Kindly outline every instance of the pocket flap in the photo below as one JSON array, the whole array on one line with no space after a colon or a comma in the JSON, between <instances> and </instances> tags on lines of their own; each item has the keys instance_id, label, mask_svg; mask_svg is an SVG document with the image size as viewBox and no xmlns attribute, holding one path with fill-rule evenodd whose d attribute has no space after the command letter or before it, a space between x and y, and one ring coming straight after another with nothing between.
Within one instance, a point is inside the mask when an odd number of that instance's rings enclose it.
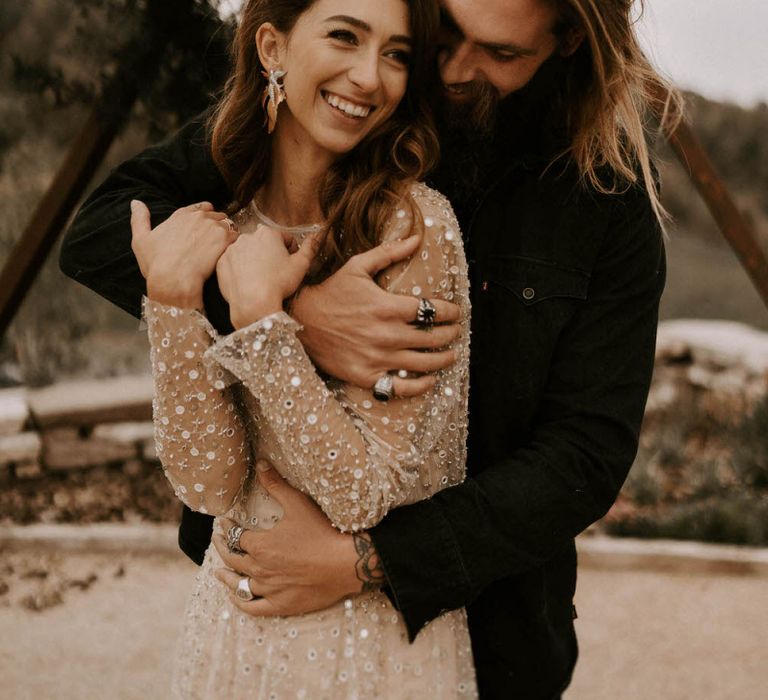
<instances>
[{"instance_id":1,"label":"pocket flap","mask_svg":"<svg viewBox=\"0 0 768 700\"><path fill-rule=\"evenodd\" d=\"M552 262L522 257L495 259L488 267L488 281L512 293L526 305L531 305L547 299L562 297L586 300L590 277L588 273L575 269L563 267Z\"/></svg>"}]
</instances>

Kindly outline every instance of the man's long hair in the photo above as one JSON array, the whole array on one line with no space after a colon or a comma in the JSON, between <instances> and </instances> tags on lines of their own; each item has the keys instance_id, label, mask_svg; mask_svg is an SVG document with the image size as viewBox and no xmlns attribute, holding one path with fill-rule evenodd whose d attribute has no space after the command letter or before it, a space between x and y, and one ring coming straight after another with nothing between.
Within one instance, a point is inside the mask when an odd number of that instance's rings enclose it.
<instances>
[{"instance_id":1,"label":"man's long hair","mask_svg":"<svg viewBox=\"0 0 768 700\"><path fill-rule=\"evenodd\" d=\"M575 164L588 184L603 193L618 193L636 184L642 184L648 192L653 208L661 221L665 215L651 164L647 137L657 121L664 130L672 128L682 113L682 97L650 63L639 44L635 30L637 19L634 0L555 0L561 17L555 32L564 48L574 32L583 32L584 40L575 53L566 60L566 74L560 98L566 116L570 145L563 155ZM643 1L639 0L639 10L643 11Z\"/></svg>"},{"instance_id":2,"label":"man's long hair","mask_svg":"<svg viewBox=\"0 0 768 700\"><path fill-rule=\"evenodd\" d=\"M392 211L399 202L412 210L414 226L419 230L421 221L410 198L402 199L409 183L422 180L439 158L439 145L430 103L430 94L437 82L433 48L439 21L437 0L406 0L409 7L412 42L412 56L406 93L394 114L365 138L363 142L333 165L321 188L320 202L327 225L327 232L318 252L309 280L318 281L332 274L352 255L368 250L378 244ZM289 34L302 14L314 4L314 0L250 0L244 7L232 48L234 68L209 122L213 158L234 195L231 212L248 205L269 174L272 156L270 138L264 127L266 114L262 104L262 95L267 84L256 48L255 35L261 25L270 21L280 32Z\"/></svg>"}]
</instances>

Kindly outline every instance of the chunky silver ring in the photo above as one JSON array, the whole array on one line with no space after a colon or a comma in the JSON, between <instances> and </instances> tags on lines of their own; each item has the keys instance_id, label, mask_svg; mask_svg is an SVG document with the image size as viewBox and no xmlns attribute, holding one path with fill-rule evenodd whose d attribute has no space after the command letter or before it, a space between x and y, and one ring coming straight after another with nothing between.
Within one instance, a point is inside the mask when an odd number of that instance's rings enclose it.
<instances>
[{"instance_id":1,"label":"chunky silver ring","mask_svg":"<svg viewBox=\"0 0 768 700\"><path fill-rule=\"evenodd\" d=\"M255 599L256 597L251 590L249 583L249 577L242 577L238 582L235 594L239 599L247 602Z\"/></svg>"},{"instance_id":2,"label":"chunky silver ring","mask_svg":"<svg viewBox=\"0 0 768 700\"><path fill-rule=\"evenodd\" d=\"M237 233L238 231L237 225L229 218L227 218L222 221L228 226L229 231L232 233Z\"/></svg>"},{"instance_id":3,"label":"chunky silver ring","mask_svg":"<svg viewBox=\"0 0 768 700\"><path fill-rule=\"evenodd\" d=\"M436 307L428 300L424 298L420 298L415 323L420 329L427 330L433 327L436 320L437 312Z\"/></svg>"},{"instance_id":4,"label":"chunky silver ring","mask_svg":"<svg viewBox=\"0 0 768 700\"><path fill-rule=\"evenodd\" d=\"M234 525L227 531L227 546L228 550L231 554L242 555L246 554L245 550L243 550L240 544L240 539L245 530L241 525Z\"/></svg>"},{"instance_id":5,"label":"chunky silver ring","mask_svg":"<svg viewBox=\"0 0 768 700\"><path fill-rule=\"evenodd\" d=\"M394 397L394 382L393 377L389 374L385 374L376 381L373 390L373 395L376 400L386 402Z\"/></svg>"}]
</instances>

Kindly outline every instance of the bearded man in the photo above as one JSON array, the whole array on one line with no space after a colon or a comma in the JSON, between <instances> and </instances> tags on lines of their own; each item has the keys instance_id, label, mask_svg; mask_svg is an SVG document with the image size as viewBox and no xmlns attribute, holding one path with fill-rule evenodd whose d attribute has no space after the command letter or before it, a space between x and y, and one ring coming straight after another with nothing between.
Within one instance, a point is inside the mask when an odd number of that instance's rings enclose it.
<instances>
[{"instance_id":1,"label":"bearded man","mask_svg":"<svg viewBox=\"0 0 768 700\"><path fill-rule=\"evenodd\" d=\"M380 584L403 615L411 638L444 610L467 606L481 698L558 698L568 685L577 656L573 600L576 582L575 536L604 515L612 505L634 459L653 364L658 304L665 276L658 193L645 139L645 110L664 83L647 62L635 38L631 0L442 0L442 25L438 57L444 90L440 110L444 157L433 183L452 200L462 225L469 262L473 305L468 480L425 501L398 508L367 533L339 534L308 498L290 488L272 469L259 477L286 512L274 530L244 534L241 541L247 556L235 556L216 543L228 566L259 583L265 598L240 605L249 614L297 614L326 607L346 596ZM211 158L204 118L117 168L86 202L63 242L61 270L138 317L144 282L132 253L129 201L136 198L149 204L154 227L180 225L168 216L186 205L206 199L221 210L232 197ZM304 327L302 341L316 365L332 376L369 389L392 368L423 373L424 357L448 342L450 323L425 336L421 347L402 347L403 330L412 327L416 309L380 289L373 276L393 261L392 248L378 248L354 258L324 283L303 290L290 311ZM211 538L211 518L185 510L180 533L180 545L198 564ZM226 307L214 279L206 283L205 309L218 331L231 331ZM417 391L416 379L396 377L394 390L403 397ZM434 358L431 369L452 362L445 352Z\"/></svg>"}]
</instances>

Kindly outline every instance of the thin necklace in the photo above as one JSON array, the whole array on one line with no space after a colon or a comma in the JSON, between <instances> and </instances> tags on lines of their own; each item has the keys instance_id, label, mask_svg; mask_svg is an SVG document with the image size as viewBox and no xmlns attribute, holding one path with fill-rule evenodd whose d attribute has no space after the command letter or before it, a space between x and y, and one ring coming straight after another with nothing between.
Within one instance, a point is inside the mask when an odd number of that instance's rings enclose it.
<instances>
[{"instance_id":1,"label":"thin necklace","mask_svg":"<svg viewBox=\"0 0 768 700\"><path fill-rule=\"evenodd\" d=\"M302 235L320 231L324 229L324 225L319 223L306 225L291 226L287 226L277 223L261 211L254 198L251 202L251 207L254 214L261 223L273 229L295 235Z\"/></svg>"}]
</instances>

